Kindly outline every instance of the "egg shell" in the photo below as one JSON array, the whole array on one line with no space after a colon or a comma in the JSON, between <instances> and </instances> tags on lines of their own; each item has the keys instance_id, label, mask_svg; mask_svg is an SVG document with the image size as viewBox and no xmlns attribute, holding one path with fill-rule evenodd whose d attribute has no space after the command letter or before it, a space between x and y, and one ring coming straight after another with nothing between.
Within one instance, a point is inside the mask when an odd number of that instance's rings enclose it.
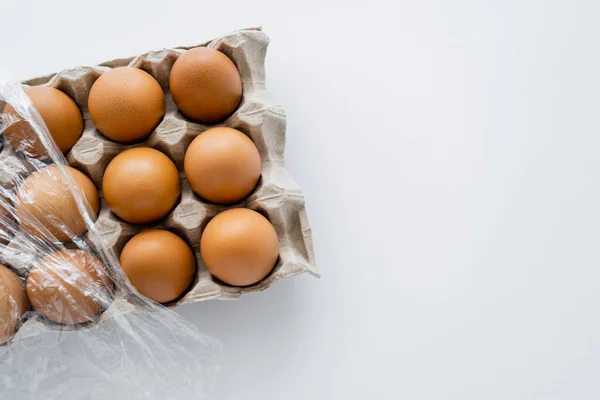
<instances>
[{"instance_id":1,"label":"egg shell","mask_svg":"<svg viewBox=\"0 0 600 400\"><path fill-rule=\"evenodd\" d=\"M218 279L228 284L236 286L245 286L254 284L267 276L274 266L277 260L279 252L279 241L275 230L269 221L263 216L257 212L246 208L235 208L220 213L207 224L200 241L201 256L209 272Z\"/></svg>"},{"instance_id":2,"label":"egg shell","mask_svg":"<svg viewBox=\"0 0 600 400\"><path fill-rule=\"evenodd\" d=\"M55 252L39 260L29 273L26 286L29 298L36 311L52 321L63 324L77 324L94 320L101 312L102 308L108 306L111 300L110 289L111 281L101 261L87 251L76 249L63 249Z\"/></svg>"},{"instance_id":3,"label":"egg shell","mask_svg":"<svg viewBox=\"0 0 600 400\"><path fill-rule=\"evenodd\" d=\"M138 234L128 241L121 253L120 258L121 267L131 283L141 294L159 303L167 303L179 298L189 287L193 280L196 268L196 261L191 248L183 239L171 232L164 230L148 230Z\"/></svg>"},{"instance_id":4,"label":"egg shell","mask_svg":"<svg viewBox=\"0 0 600 400\"><path fill-rule=\"evenodd\" d=\"M35 86L24 89L24 91L40 114L52 138L61 152L65 155L69 152L82 135L84 126L82 115L76 103L68 96L57 88L42 86ZM6 128L4 135L13 148L23 151L28 155L36 158L47 155L47 151L39 139L37 134L29 123L23 121L19 121ZM11 114L17 118L19 117L12 105L6 104L4 113Z\"/></svg>"},{"instance_id":5,"label":"egg shell","mask_svg":"<svg viewBox=\"0 0 600 400\"><path fill-rule=\"evenodd\" d=\"M64 242L68 241L74 236L79 236L85 233L87 229L84 218L79 211L77 204L61 171L59 166L51 165L35 172L28 177L18 189L15 210L17 218L23 231L31 235L48 242L59 241ZM93 220L97 216L100 206L98 191L91 180L81 172L71 167L65 167L64 172L69 174L74 185L80 189L90 206Z\"/></svg>"},{"instance_id":6,"label":"egg shell","mask_svg":"<svg viewBox=\"0 0 600 400\"><path fill-rule=\"evenodd\" d=\"M189 118L206 123L215 123L223 120L233 113L240 102L243 88L240 74L235 65L226 55L215 49L204 47L199 47L189 50L180 56L174 64L170 76L170 89L175 103L180 111Z\"/></svg>"},{"instance_id":7,"label":"egg shell","mask_svg":"<svg viewBox=\"0 0 600 400\"><path fill-rule=\"evenodd\" d=\"M162 120L165 112L165 100L163 91L158 82L149 74L141 69L130 67L118 67L110 70L102 74L95 82L90 91L88 102L90 117L98 130L106 137L120 143L132 143L141 141L148 137Z\"/></svg>"},{"instance_id":8,"label":"egg shell","mask_svg":"<svg viewBox=\"0 0 600 400\"><path fill-rule=\"evenodd\" d=\"M7 342L13 336L16 331L22 316L29 308L29 304L25 288L20 278L12 271L3 265L0 265L0 344Z\"/></svg>"},{"instance_id":9,"label":"egg shell","mask_svg":"<svg viewBox=\"0 0 600 400\"><path fill-rule=\"evenodd\" d=\"M193 140L187 149L184 160L184 169L187 180L194 191L201 197L214 203L227 204L238 202L250 194L258 182L261 172L261 158L258 150L250 138L236 129L225 127L219 127L210 129L202 133Z\"/></svg>"},{"instance_id":10,"label":"egg shell","mask_svg":"<svg viewBox=\"0 0 600 400\"><path fill-rule=\"evenodd\" d=\"M158 150L143 147L129 149L121 153L112 160L107 167L103 178L102 185L104 196L112 212L124 220L133 223L149 223L164 217L175 205L181 193L181 184L178 170L172 160Z\"/></svg>"}]
</instances>

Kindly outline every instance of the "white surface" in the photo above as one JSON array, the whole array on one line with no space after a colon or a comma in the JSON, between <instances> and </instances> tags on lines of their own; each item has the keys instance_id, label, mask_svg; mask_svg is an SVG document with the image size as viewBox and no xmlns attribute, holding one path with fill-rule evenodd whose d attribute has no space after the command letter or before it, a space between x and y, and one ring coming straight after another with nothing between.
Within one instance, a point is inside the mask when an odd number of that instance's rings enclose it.
<instances>
[{"instance_id":1,"label":"white surface","mask_svg":"<svg viewBox=\"0 0 600 400\"><path fill-rule=\"evenodd\" d=\"M272 39L267 62L268 87L286 108L288 116L287 166L305 191L322 280L304 276L280 282L266 292L231 302L212 302L184 307L180 313L223 341L228 359L218 386L219 400L242 399L474 399L596 399L600 397L600 277L598 243L600 239L600 28L597 23L600 7L597 1L504 0L327 2L305 1L289 5L282 1L211 2L137 1L72 2L74 10L66 11L67 2L52 1L37 5L17 0L2 0L0 7L1 67L20 79L163 47L200 42L239 28L262 25Z\"/></svg>"}]
</instances>

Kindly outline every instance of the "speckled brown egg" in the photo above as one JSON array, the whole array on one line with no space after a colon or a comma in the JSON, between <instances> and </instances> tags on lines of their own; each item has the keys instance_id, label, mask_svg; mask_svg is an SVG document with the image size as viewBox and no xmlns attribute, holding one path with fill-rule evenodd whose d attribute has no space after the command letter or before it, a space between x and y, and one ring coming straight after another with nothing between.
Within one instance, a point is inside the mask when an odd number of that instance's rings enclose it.
<instances>
[{"instance_id":1,"label":"speckled brown egg","mask_svg":"<svg viewBox=\"0 0 600 400\"><path fill-rule=\"evenodd\" d=\"M24 285L19 277L7 267L0 265L0 345L10 340L16 331L22 316L28 309L29 305Z\"/></svg>"},{"instance_id":2,"label":"speckled brown egg","mask_svg":"<svg viewBox=\"0 0 600 400\"><path fill-rule=\"evenodd\" d=\"M46 167L31 174L18 189L15 205L15 213L23 231L31 235L48 242L59 241L64 242L81 235L87 231L85 220L78 208L77 204L60 168L54 165ZM84 198L90 206L91 218L95 220L100 206L98 193L92 181L80 171L70 167L64 167L64 171L69 174L73 183L81 192Z\"/></svg>"},{"instance_id":3,"label":"speckled brown egg","mask_svg":"<svg viewBox=\"0 0 600 400\"><path fill-rule=\"evenodd\" d=\"M184 160L184 169L186 177L192 188L198 195L207 200L221 204L228 204L237 202L247 196L257 184L261 174L261 160L259 152L251 139L241 132L235 129L224 127L220 127L207 130L195 138L187 149Z\"/></svg>"},{"instance_id":4,"label":"speckled brown egg","mask_svg":"<svg viewBox=\"0 0 600 400\"><path fill-rule=\"evenodd\" d=\"M108 306L111 300L110 289L111 281L102 262L97 258L86 251L77 249L67 249L57 251L39 260L28 275L26 286L28 296L35 310L50 320L63 324L77 324L91 321L99 315L102 309Z\"/></svg>"},{"instance_id":5,"label":"speckled brown egg","mask_svg":"<svg viewBox=\"0 0 600 400\"><path fill-rule=\"evenodd\" d=\"M105 136L112 140L122 143L132 143L141 141L147 138L159 124L165 114L165 100L163 91L158 82L149 74L141 69L130 67L119 67L108 71L101 75L93 85L90 91L88 102L90 116L97 129Z\"/></svg>"},{"instance_id":6,"label":"speckled brown egg","mask_svg":"<svg viewBox=\"0 0 600 400\"><path fill-rule=\"evenodd\" d=\"M125 221L138 224L153 222L165 216L175 205L181 193L179 173L174 163L166 155L155 149L141 147L127 150L116 156L109 164L105 171L102 184L104 196L112 212Z\"/></svg>"},{"instance_id":7,"label":"speckled brown egg","mask_svg":"<svg viewBox=\"0 0 600 400\"><path fill-rule=\"evenodd\" d=\"M174 233L164 230L150 230L139 233L126 244L121 253L120 258L121 267L131 283L141 294L159 303L167 303L179 298L191 284L195 273L195 259L191 248L186 242Z\"/></svg>"},{"instance_id":8,"label":"speckled brown egg","mask_svg":"<svg viewBox=\"0 0 600 400\"><path fill-rule=\"evenodd\" d=\"M207 225L202 235L200 245L202 258L207 268L213 276L228 284L236 286L245 286L254 284L263 279L273 268L277 260L279 252L279 241L275 230L269 221L259 213L245 208L237 208L222 212L212 219Z\"/></svg>"},{"instance_id":9,"label":"speckled brown egg","mask_svg":"<svg viewBox=\"0 0 600 400\"><path fill-rule=\"evenodd\" d=\"M82 134L84 125L81 113L77 105L71 98L61 91L53 87L36 86L23 89L40 114L52 138L61 152L66 155L80 138ZM5 135L8 142L15 148L33 157L47 156L47 151L39 139L37 134L29 123L20 121L6 128ZM11 114L17 118L20 118L12 106L7 104L3 113Z\"/></svg>"},{"instance_id":10,"label":"speckled brown egg","mask_svg":"<svg viewBox=\"0 0 600 400\"><path fill-rule=\"evenodd\" d=\"M242 83L240 75L234 63L224 54L219 51L205 47L191 49L179 56L172 69L170 77L170 89L175 103L180 111L186 116L199 122L210 123L222 121L234 112L240 102L242 94Z\"/></svg>"}]
</instances>

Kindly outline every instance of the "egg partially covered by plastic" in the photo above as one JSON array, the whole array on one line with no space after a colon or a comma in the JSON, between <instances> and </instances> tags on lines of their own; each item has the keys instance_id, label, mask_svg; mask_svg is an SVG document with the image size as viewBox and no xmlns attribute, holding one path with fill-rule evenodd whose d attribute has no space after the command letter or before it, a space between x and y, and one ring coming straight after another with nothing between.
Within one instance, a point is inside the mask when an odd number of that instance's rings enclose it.
<instances>
[{"instance_id":1,"label":"egg partially covered by plastic","mask_svg":"<svg viewBox=\"0 0 600 400\"><path fill-rule=\"evenodd\" d=\"M36 86L23 89L41 116L52 138L61 152L65 155L69 152L82 135L84 124L81 113L77 105L71 98L61 91L53 87ZM29 123L22 120L11 104L7 104L3 112L13 116L13 123L10 123L4 134L7 140L15 149L20 150L31 157L39 157L47 154L47 150L40 140L37 133Z\"/></svg>"},{"instance_id":2,"label":"egg partially covered by plastic","mask_svg":"<svg viewBox=\"0 0 600 400\"><path fill-rule=\"evenodd\" d=\"M207 225L202 235L200 244L202 258L211 274L225 283L236 286L245 286L254 284L268 275L275 265L279 252L279 241L275 230L269 221L263 216L257 212L246 208L237 208L222 212L212 219Z\"/></svg>"},{"instance_id":3,"label":"egg partially covered by plastic","mask_svg":"<svg viewBox=\"0 0 600 400\"><path fill-rule=\"evenodd\" d=\"M7 267L0 265L0 344L7 342L13 336L16 331L22 316L28 309L29 306L25 288L19 277Z\"/></svg>"},{"instance_id":4,"label":"egg partially covered by plastic","mask_svg":"<svg viewBox=\"0 0 600 400\"><path fill-rule=\"evenodd\" d=\"M57 251L39 260L29 273L26 286L28 296L36 311L52 321L63 324L77 324L87 322L96 318L103 308L107 307L111 300L111 295L110 291L111 281L102 262L97 258L86 251L77 249L66 249Z\"/></svg>"},{"instance_id":5,"label":"egg partially covered by plastic","mask_svg":"<svg viewBox=\"0 0 600 400\"><path fill-rule=\"evenodd\" d=\"M100 205L98 193L92 181L81 172L71 167L61 167L53 165L37 171L30 175L19 187L16 200L14 205L16 216L24 232L47 242L59 241L64 242L81 235L87 231L86 223L64 174L68 174L73 185L72 190L78 190L82 197L90 206L92 221L96 218Z\"/></svg>"}]
</instances>

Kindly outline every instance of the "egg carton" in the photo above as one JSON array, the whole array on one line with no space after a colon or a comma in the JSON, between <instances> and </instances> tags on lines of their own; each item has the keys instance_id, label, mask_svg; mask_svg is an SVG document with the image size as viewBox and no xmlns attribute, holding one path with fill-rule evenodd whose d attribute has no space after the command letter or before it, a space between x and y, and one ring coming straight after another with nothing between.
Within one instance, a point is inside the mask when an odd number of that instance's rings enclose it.
<instances>
[{"instance_id":1,"label":"egg carton","mask_svg":"<svg viewBox=\"0 0 600 400\"><path fill-rule=\"evenodd\" d=\"M303 194L286 169L284 163L286 120L284 109L271 100L265 86L265 71L264 64L269 38L259 29L247 29L232 33L199 45L152 51L140 56L109 61L94 67L78 67L47 76L29 80L23 83L30 86L41 85L55 87L70 96L77 104L82 112L85 124L83 135L67 156L68 163L90 177L100 191L101 209L96 224L104 243L118 255L129 239L139 232L149 229L165 229L175 232L187 241L196 254L197 272L189 291L170 306L211 299L234 299L246 293L264 290L279 279L307 272L318 277L315 263L311 230L308 221ZM276 265L270 274L258 283L245 287L234 287L217 280L207 271L200 254L200 238L205 225L219 212L235 207L246 207L257 211L266 216L273 225L279 238L280 252ZM179 202L165 218L153 224L141 225L127 223L114 215L102 197L102 179L107 165L119 153L131 147L151 147L161 151L174 161L180 173L182 184L182 194ZM212 204L201 199L191 190L183 172L184 154L191 141L205 130L218 126L225 126L240 130L251 138L260 152L262 163L262 175L256 188L246 199L232 206ZM96 79L105 71L122 66L141 68L157 80L165 93L166 112L163 120L146 141L132 145L124 145L111 141L98 132L90 118L87 101L90 90ZM177 110L169 90L170 71L177 58L189 48L205 46L219 50L228 56L238 68L243 84L243 97L235 113L220 124L206 125L189 120ZM6 146L0 154L0 183L9 188L16 175L25 176L35 167L29 168L10 147ZM9 252L12 256L12 264L25 265L31 261L17 251ZM6 249L19 249L20 238L18 234Z\"/></svg>"}]
</instances>

